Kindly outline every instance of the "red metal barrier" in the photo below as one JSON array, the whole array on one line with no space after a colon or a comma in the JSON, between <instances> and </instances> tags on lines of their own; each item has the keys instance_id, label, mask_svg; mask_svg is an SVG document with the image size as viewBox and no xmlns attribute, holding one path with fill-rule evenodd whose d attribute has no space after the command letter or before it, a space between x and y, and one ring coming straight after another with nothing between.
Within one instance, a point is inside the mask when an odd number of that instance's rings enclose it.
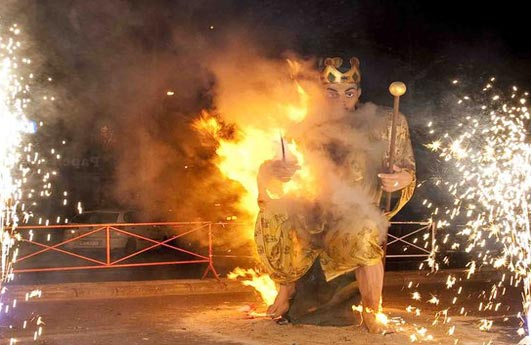
<instances>
[{"instance_id":1,"label":"red metal barrier","mask_svg":"<svg viewBox=\"0 0 531 345\"><path fill-rule=\"evenodd\" d=\"M58 271L90 269L100 269L178 264L189 264L208 263L207 267L203 275L204 279L211 271L215 278L219 280L219 276L213 265L212 244L212 222L166 222L162 223L136 223L65 225L39 226L17 226L17 231L23 235L26 231L29 238L21 237L20 242L37 247L43 248L21 256L16 259L14 273ZM82 265L30 268L17 268L18 264L41 255L52 252L58 252L93 264L91 265ZM169 248L175 252L184 253L194 258L191 260L176 260L147 262L125 263L124 262L143 253L161 247ZM169 243L191 233L200 231L208 231L208 254L204 255L194 251L170 244ZM75 247L75 243L94 235L104 235L104 248L99 248L105 250L105 260L99 260L80 253L69 247ZM148 243L147 247L135 250L131 253L126 252L113 259L113 242L111 236L120 236L120 241L129 238L135 239L135 244L138 239ZM170 228L176 233L163 239L153 239L130 229L137 227ZM33 238L33 232L38 233L46 230L59 231L63 235L58 243L52 244L47 244ZM69 235L68 230L72 233L79 231L80 235ZM119 254L116 247L114 249L114 254Z\"/></svg>"},{"instance_id":2,"label":"red metal barrier","mask_svg":"<svg viewBox=\"0 0 531 345\"><path fill-rule=\"evenodd\" d=\"M65 225L41 226L17 226L17 231L21 233L28 231L42 232L48 230L63 232L86 229L83 233L66 239L62 237L58 243L49 244L22 236L21 242L41 249L19 256L16 261L14 273L58 271L153 266L158 265L191 264L207 263L207 267L203 275L204 279L210 271L218 281L219 276L214 266L214 258L256 258L253 252L248 255L221 255L213 253L213 226L238 225L248 225L243 223L182 222L161 222L157 223L136 223ZM400 235L389 232L388 246L394 246L401 245L400 254L387 254L388 258L428 258L433 248L435 237L435 223L429 222L390 222L395 226L408 227L402 228ZM52 252L57 252L91 263L82 265L43 267L17 268L18 264L27 262L32 258ZM100 260L75 252L68 245L99 233L104 233L104 242L105 258ZM193 257L193 260L178 260L126 263L128 259L139 258L140 254L161 247L167 248L179 253L183 253ZM204 255L195 251L170 244L174 240L179 239L189 234L201 231L208 232L208 253ZM116 257L117 249L113 248L112 235L119 235L144 241L149 244L145 247ZM132 231L131 227L169 227L176 233L164 239L154 239ZM414 235L423 235L425 243L422 247L416 239L410 239Z\"/></svg>"},{"instance_id":3,"label":"red metal barrier","mask_svg":"<svg viewBox=\"0 0 531 345\"><path fill-rule=\"evenodd\" d=\"M402 246L400 254L386 254L387 258L429 258L435 246L436 227L434 222L430 221L423 222L401 221L390 222L392 230L393 229L393 225L403 227L399 235L390 231L388 233L388 239L387 243L388 251L394 247ZM418 237L411 238L415 235L423 237L424 245L421 245Z\"/></svg>"}]
</instances>

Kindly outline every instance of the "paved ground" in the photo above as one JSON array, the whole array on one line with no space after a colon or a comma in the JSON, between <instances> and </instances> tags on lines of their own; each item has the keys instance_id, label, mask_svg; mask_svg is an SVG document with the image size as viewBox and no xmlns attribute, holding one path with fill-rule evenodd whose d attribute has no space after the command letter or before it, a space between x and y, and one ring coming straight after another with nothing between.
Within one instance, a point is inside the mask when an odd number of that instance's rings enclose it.
<instances>
[{"instance_id":1,"label":"paved ground","mask_svg":"<svg viewBox=\"0 0 531 345\"><path fill-rule=\"evenodd\" d=\"M256 305L259 311L264 309L259 298L252 292L237 292L235 288L208 293L207 284L219 284L212 282L187 281L189 286L201 283L206 288L199 294L191 286L189 291L158 289L167 293L156 295L158 282L147 282L129 291L137 291L137 296L151 284L150 297L129 297L124 295L109 299L74 295L57 299L44 299L38 302L20 303L1 318L0 344L8 344L11 337L19 339L16 344L77 345L189 344L193 345L242 344L287 344L291 345L358 344L411 344L410 337L413 333L420 339L419 330L424 326L435 339L425 343L438 344L454 344L457 338L460 344L516 344L519 338L514 335L519 325L513 315L519 304L519 296L508 293L507 298L500 300L504 307L500 312L490 315L495 324L489 332L480 332L478 328L481 316L472 314L465 317L454 317L455 335L447 336L449 325L431 326L434 312L441 307L426 302L431 292L438 291L441 301L450 297L444 295L444 282L435 280L415 288L418 277L412 280L414 291L404 286L410 278L403 274L387 280L384 295L386 310L393 322L396 333L384 336L368 334L363 327L356 326L360 319L356 316L347 318L347 324L332 326L314 320L281 326L268 319L262 318L249 319L242 310L243 306ZM486 280L467 283L460 306L474 306L478 300L478 295L490 283ZM35 324L40 315L44 321L42 335L34 341ZM420 316L406 312L406 308L416 303L424 308ZM419 292L424 301L412 301L411 291ZM29 322L25 330L21 326L24 320ZM103 283L97 283L105 291ZM108 291L116 291L115 286ZM43 293L47 293L45 286Z\"/></svg>"}]
</instances>

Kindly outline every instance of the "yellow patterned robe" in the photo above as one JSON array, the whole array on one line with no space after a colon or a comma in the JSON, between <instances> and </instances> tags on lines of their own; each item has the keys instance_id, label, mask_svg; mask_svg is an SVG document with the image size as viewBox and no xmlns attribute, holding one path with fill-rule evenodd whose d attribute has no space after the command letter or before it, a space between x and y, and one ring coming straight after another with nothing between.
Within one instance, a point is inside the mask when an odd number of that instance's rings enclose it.
<instances>
[{"instance_id":1,"label":"yellow patterned robe","mask_svg":"<svg viewBox=\"0 0 531 345\"><path fill-rule=\"evenodd\" d=\"M373 220L366 218L357 220L356 229L346 229L328 228L306 229L299 217L290 216L283 205L273 201L261 206L255 226L255 239L259 256L266 270L277 283L285 284L296 281L306 273L318 256L327 281L362 266L373 265L382 261L383 253L380 242L383 236ZM389 219L397 213L408 201L412 197L416 182L415 177L415 163L406 119L401 113L397 126L397 135L395 157L395 165L405 169L413 175L413 182L401 191L399 200L391 211L385 215ZM360 106L366 111L373 111L382 117L383 128L371 133L384 143L389 143L392 119L392 109L380 107L370 104ZM376 176L367 177L363 162L349 161L348 172L348 178L354 183L359 179L377 181ZM377 186L370 195L374 198L366 202L380 204L383 192ZM389 145L381 158L382 165L380 172L384 172L389 153ZM301 236L300 231L303 227L311 236ZM316 245L312 239L318 237L320 244Z\"/></svg>"}]
</instances>

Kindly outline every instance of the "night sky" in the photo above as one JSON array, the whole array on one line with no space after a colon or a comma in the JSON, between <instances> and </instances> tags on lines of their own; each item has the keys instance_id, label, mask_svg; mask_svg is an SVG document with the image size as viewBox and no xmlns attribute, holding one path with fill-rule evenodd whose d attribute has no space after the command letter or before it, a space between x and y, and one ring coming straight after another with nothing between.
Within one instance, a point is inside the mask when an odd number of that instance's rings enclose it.
<instances>
[{"instance_id":1,"label":"night sky","mask_svg":"<svg viewBox=\"0 0 531 345\"><path fill-rule=\"evenodd\" d=\"M209 44L216 45L234 31L244 31L254 43L263 47L265 52L273 57L280 57L285 51L293 51L303 56L356 56L360 58L364 81L364 91L368 99L379 100L386 96L382 91L389 82L398 79L405 80L413 93L417 83L427 84L438 81L446 81L457 77L469 79L473 83L493 75L504 78L508 82L528 87L530 78L529 60L531 56L528 40L527 14L521 1L506 1L495 6L476 1L460 1L432 2L415 0L403 1L374 0L368 1L210 1L206 0L193 2L161 0L145 1L92 1L103 6L97 11L77 0L59 0L51 2L25 1L15 16L27 21L29 28L44 46L44 54L53 59L57 55L81 55L86 46L75 46L79 40L72 31L72 11L77 11L80 23L76 33L103 30L97 34L113 36L117 31L129 29L131 41L139 41L144 49L153 52L165 51L180 54L179 48L172 47L171 32L184 30L189 34L202 36ZM53 66L61 71L61 62L50 62ZM433 96L420 94L422 100ZM127 14L119 13L127 8Z\"/></svg>"}]
</instances>

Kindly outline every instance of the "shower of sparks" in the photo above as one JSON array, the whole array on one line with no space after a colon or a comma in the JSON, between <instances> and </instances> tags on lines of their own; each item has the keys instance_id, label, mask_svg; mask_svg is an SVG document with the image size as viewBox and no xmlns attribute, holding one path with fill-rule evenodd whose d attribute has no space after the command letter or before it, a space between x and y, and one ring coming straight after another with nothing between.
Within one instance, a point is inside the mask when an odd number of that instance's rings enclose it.
<instances>
[{"instance_id":1,"label":"shower of sparks","mask_svg":"<svg viewBox=\"0 0 531 345\"><path fill-rule=\"evenodd\" d=\"M447 173L435 183L452 197L451 207L438 209L433 216L437 221L438 229L455 229L456 225L462 224L456 236L447 236L436 246L432 257L429 261L430 266L436 270L440 267L434 256L444 244L452 249L468 253L472 259L467 264L466 276L461 279L451 275L447 277L446 288L456 293L449 302L459 315L466 315L474 311L484 313L500 310L499 297L504 295L509 287L521 289L523 298L523 312L520 316L529 314L531 303L531 236L529 218L529 206L531 191L531 143L528 132L531 117L526 106L528 93L519 91L517 87L512 87L507 95L494 88L495 79L491 78L478 97L464 96L457 101L461 120L454 131L443 134L429 131L438 137L425 147L435 152L449 169ZM481 267L499 270L501 278L481 291L478 306L469 309L459 306L464 281L474 276ZM490 331L494 321L487 316L479 321L479 330ZM442 301L434 297L427 302L444 305ZM444 323L448 323L448 308L446 311ZM453 334L456 326L451 326L448 333ZM433 128L431 121L427 126ZM454 85L459 86L455 80Z\"/></svg>"},{"instance_id":2,"label":"shower of sparks","mask_svg":"<svg viewBox=\"0 0 531 345\"><path fill-rule=\"evenodd\" d=\"M19 166L24 148L23 137L31 128L31 123L27 120L23 111L25 103L18 95L25 89L17 72L20 62L15 56L20 43L14 39L21 31L14 25L9 31L13 34L5 38L0 36L0 135L1 139L0 144L0 216L2 255L1 260L1 283L12 279L12 249L15 244L14 230L19 220L16 212L22 191L21 187L22 181L17 179L15 171ZM31 63L24 59L22 63ZM22 179L26 178L23 174Z\"/></svg>"},{"instance_id":3,"label":"shower of sparks","mask_svg":"<svg viewBox=\"0 0 531 345\"><path fill-rule=\"evenodd\" d=\"M20 33L20 29L15 25L9 29L10 35L0 35L0 138L3 138L0 142L0 243L1 247L0 306L2 313L8 313L9 307L16 308L16 300L9 301L6 296L6 290L3 285L13 279L12 269L16 256L15 246L16 242L15 230L18 223L17 209L22 195L22 186L26 172L22 171L22 178L17 178L16 170L20 168L20 164L23 148L23 138L26 133L31 132L31 124L26 118L23 110L25 103L18 95L25 90L23 79L17 74L21 64L29 64L30 60L24 59L20 62L16 54L20 44L15 37ZM11 343L17 342L15 339L11 339Z\"/></svg>"},{"instance_id":4,"label":"shower of sparks","mask_svg":"<svg viewBox=\"0 0 531 345\"><path fill-rule=\"evenodd\" d=\"M26 115L30 101L30 86L34 81L34 75L31 71L31 59L20 56L23 45L21 28L15 24L8 29L0 23L0 139L0 210L0 244L1 248L0 305L0 315L4 315L17 307L17 300L9 298L6 284L14 279L13 269L17 259L21 239L32 240L34 235L32 231L25 233L18 232L18 225L27 223L35 216L33 211L39 204L39 200L51 197L53 188L53 180L57 175L57 171L52 167L62 158L59 149L51 148L43 152L36 151L37 146L43 147L42 143L35 143L35 134L46 125L41 121L30 121ZM30 319L24 320L21 329L33 330L33 337L35 341L42 335L44 323L40 316L33 314ZM42 296L40 289L26 293L26 301ZM46 95L38 99L39 104L43 102L53 102L57 99L53 96ZM65 190L61 196L62 206L68 207L68 194ZM38 224L50 224L49 219L38 218ZM56 222L67 221L60 216L55 218ZM17 343L17 339L11 338L8 343L13 344ZM50 242L52 235L48 233L45 237ZM53 80L48 77L48 83ZM15 325L8 325L11 329ZM67 144L63 139L62 144Z\"/></svg>"}]
</instances>

